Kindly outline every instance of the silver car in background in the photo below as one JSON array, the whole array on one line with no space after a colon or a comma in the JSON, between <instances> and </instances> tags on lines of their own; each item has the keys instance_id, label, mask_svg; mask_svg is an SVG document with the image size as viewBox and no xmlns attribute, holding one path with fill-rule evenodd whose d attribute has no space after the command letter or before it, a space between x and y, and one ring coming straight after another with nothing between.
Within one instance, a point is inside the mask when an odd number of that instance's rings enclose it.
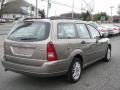
<instances>
[{"instance_id":1,"label":"silver car in background","mask_svg":"<svg viewBox=\"0 0 120 90\"><path fill-rule=\"evenodd\" d=\"M108 35L110 36L111 35L115 35L119 34L119 28L113 24L107 23L108 24L103 23L105 24L100 24L101 26L106 27L108 31Z\"/></svg>"},{"instance_id":2,"label":"silver car in background","mask_svg":"<svg viewBox=\"0 0 120 90\"><path fill-rule=\"evenodd\" d=\"M11 31L8 36L5 40L4 45L4 56L1 62L6 70L8 70L20 73L29 75L33 75L41 77L47 77L65 75L70 82L77 82L80 78L83 68L99 60L110 61L111 59L111 47L112 47L109 39L104 37L100 35L99 31L91 25L89 23L77 20L59 19L25 19L22 21L20 21L16 23L16 24Z\"/></svg>"},{"instance_id":3,"label":"silver car in background","mask_svg":"<svg viewBox=\"0 0 120 90\"><path fill-rule=\"evenodd\" d=\"M95 22L90 21L89 23L94 26L98 31L99 29L100 34L106 36L104 37L108 37L108 32L107 28Z\"/></svg>"},{"instance_id":4,"label":"silver car in background","mask_svg":"<svg viewBox=\"0 0 120 90\"><path fill-rule=\"evenodd\" d=\"M120 24L113 24L119 28L119 35L120 33Z\"/></svg>"},{"instance_id":5,"label":"silver car in background","mask_svg":"<svg viewBox=\"0 0 120 90\"><path fill-rule=\"evenodd\" d=\"M99 25L98 24L98 29L102 36L103 34L106 38L107 37L109 36L108 29L106 27Z\"/></svg>"}]
</instances>

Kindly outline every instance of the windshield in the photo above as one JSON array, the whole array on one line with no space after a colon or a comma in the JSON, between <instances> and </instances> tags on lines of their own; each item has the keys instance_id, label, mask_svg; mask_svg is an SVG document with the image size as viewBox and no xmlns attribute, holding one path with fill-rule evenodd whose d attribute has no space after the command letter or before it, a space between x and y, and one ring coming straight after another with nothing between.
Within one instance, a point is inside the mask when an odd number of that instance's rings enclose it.
<instances>
[{"instance_id":1,"label":"windshield","mask_svg":"<svg viewBox=\"0 0 120 90\"><path fill-rule=\"evenodd\" d=\"M12 32L9 36L8 39L18 41L20 40L25 41L39 41L47 39L49 35L50 27L50 23L44 22L39 22L27 21L25 22L20 22L16 24L13 28Z\"/></svg>"}]
</instances>

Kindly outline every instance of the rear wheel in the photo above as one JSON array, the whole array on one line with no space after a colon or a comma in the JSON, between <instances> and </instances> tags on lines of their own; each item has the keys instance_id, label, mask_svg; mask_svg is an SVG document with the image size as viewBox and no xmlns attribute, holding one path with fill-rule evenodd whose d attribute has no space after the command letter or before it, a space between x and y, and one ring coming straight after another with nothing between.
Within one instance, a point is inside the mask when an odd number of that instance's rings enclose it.
<instances>
[{"instance_id":1,"label":"rear wheel","mask_svg":"<svg viewBox=\"0 0 120 90\"><path fill-rule=\"evenodd\" d=\"M111 49L112 48L108 47L106 55L104 59L104 61L109 62L111 59Z\"/></svg>"},{"instance_id":2,"label":"rear wheel","mask_svg":"<svg viewBox=\"0 0 120 90\"><path fill-rule=\"evenodd\" d=\"M67 74L67 78L69 82L74 83L78 81L79 81L81 74L82 69L81 64L81 60L79 58L75 58L72 62L68 72Z\"/></svg>"}]
</instances>

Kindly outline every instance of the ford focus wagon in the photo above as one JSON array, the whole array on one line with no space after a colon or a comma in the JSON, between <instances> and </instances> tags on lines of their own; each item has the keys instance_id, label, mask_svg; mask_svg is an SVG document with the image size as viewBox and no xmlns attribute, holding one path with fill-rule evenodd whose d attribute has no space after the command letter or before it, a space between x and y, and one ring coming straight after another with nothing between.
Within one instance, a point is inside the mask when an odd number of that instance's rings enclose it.
<instances>
[{"instance_id":1,"label":"ford focus wagon","mask_svg":"<svg viewBox=\"0 0 120 90\"><path fill-rule=\"evenodd\" d=\"M91 25L86 22L78 20L62 19L58 19L54 20L50 19L23 19L25 20L18 21L12 29L5 41L4 44L4 56L1 62L6 70L13 71L19 73L30 75L36 75L40 77L49 77L56 76L65 75L70 82L77 82L80 78L82 69L90 64L99 60L110 61L111 59L111 46L110 41L108 38L104 38L104 34L102 37L99 32L95 27Z\"/></svg>"}]
</instances>

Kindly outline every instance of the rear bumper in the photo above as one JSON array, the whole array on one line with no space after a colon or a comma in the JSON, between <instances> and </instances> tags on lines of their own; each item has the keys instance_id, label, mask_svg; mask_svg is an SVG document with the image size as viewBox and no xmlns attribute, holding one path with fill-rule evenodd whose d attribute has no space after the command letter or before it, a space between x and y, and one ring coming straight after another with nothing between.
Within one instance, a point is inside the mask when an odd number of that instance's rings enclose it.
<instances>
[{"instance_id":1,"label":"rear bumper","mask_svg":"<svg viewBox=\"0 0 120 90\"><path fill-rule=\"evenodd\" d=\"M25 74L36 76L42 77L46 77L57 76L65 74L67 71L69 66L67 60L61 60L49 62L48 61L46 62L41 66L35 66L20 64L7 61L3 58L1 61L3 66L4 66L5 69L15 72Z\"/></svg>"},{"instance_id":2,"label":"rear bumper","mask_svg":"<svg viewBox=\"0 0 120 90\"><path fill-rule=\"evenodd\" d=\"M109 31L109 33L108 31L109 35L114 35L119 34L119 31Z\"/></svg>"},{"instance_id":3,"label":"rear bumper","mask_svg":"<svg viewBox=\"0 0 120 90\"><path fill-rule=\"evenodd\" d=\"M116 33L112 31L108 31L108 35L115 35Z\"/></svg>"}]
</instances>

